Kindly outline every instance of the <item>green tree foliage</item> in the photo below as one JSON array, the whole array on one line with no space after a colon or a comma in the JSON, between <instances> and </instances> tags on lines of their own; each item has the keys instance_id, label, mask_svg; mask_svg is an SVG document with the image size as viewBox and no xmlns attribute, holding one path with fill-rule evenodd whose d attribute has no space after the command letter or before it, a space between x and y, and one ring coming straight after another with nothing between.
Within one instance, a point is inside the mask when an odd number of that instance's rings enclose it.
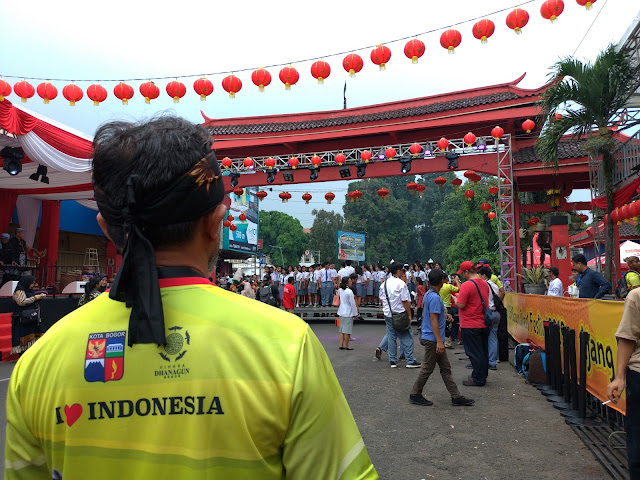
<instances>
[{"instance_id":1,"label":"green tree foliage","mask_svg":"<svg viewBox=\"0 0 640 480\"><path fill-rule=\"evenodd\" d=\"M309 247L311 251L320 251L320 262L331 262L338 263L336 252L337 238L337 232L344 229L344 220L341 214L330 211L313 209L312 214L315 216L309 239Z\"/></svg>"},{"instance_id":2,"label":"green tree foliage","mask_svg":"<svg viewBox=\"0 0 640 480\"><path fill-rule=\"evenodd\" d=\"M287 214L276 211L261 211L259 218L259 227L260 235L263 240L263 252L270 254L272 263L278 265L281 263L280 249L271 247L273 245L281 247L285 265L297 265L302 255L307 248L309 240L308 235L303 232L303 228L299 220Z\"/></svg>"}]
</instances>

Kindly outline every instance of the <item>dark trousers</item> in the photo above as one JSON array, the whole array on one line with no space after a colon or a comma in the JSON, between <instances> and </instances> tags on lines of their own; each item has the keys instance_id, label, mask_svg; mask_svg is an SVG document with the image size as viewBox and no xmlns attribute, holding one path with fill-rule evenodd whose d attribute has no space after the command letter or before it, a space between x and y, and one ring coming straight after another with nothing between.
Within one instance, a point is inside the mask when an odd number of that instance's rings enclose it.
<instances>
[{"instance_id":1,"label":"dark trousers","mask_svg":"<svg viewBox=\"0 0 640 480\"><path fill-rule=\"evenodd\" d=\"M462 338L466 355L470 358L470 362L473 367L471 378L477 385L485 385L488 374L489 363L488 350L488 346L489 328L461 328Z\"/></svg>"},{"instance_id":2,"label":"dark trousers","mask_svg":"<svg viewBox=\"0 0 640 480\"><path fill-rule=\"evenodd\" d=\"M640 373L627 368L626 379L626 414L625 423L627 451L630 476L630 480L640 480Z\"/></svg>"},{"instance_id":3,"label":"dark trousers","mask_svg":"<svg viewBox=\"0 0 640 480\"><path fill-rule=\"evenodd\" d=\"M456 398L461 396L454 380L452 376L450 363L446 354L446 350L441 354L436 354L436 349L437 343L427 340L423 340L425 344L424 358L417 378L413 386L411 394L416 395L422 394L423 389L428 379L433 372L437 364L444 383L452 398Z\"/></svg>"},{"instance_id":4,"label":"dark trousers","mask_svg":"<svg viewBox=\"0 0 640 480\"><path fill-rule=\"evenodd\" d=\"M450 336L452 341L456 341L458 337L459 329L459 320L458 309L454 307L446 307L448 313L452 316L454 320L451 324L447 324Z\"/></svg>"},{"instance_id":5,"label":"dark trousers","mask_svg":"<svg viewBox=\"0 0 640 480\"><path fill-rule=\"evenodd\" d=\"M507 326L507 315L506 310L501 313L500 322L498 328L497 334L498 340L498 359L502 362L509 362L509 357L508 340L509 336Z\"/></svg>"}]
</instances>

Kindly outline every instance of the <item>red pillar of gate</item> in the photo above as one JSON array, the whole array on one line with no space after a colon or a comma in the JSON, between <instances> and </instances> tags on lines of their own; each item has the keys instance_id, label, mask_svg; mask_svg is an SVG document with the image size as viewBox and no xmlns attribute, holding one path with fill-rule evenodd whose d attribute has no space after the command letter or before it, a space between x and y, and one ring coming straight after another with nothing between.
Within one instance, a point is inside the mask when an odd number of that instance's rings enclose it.
<instances>
[{"instance_id":1,"label":"red pillar of gate","mask_svg":"<svg viewBox=\"0 0 640 480\"><path fill-rule=\"evenodd\" d=\"M5 190L0 192L0 233L4 233L7 232L15 208L18 194L11 191Z\"/></svg>"},{"instance_id":2,"label":"red pillar of gate","mask_svg":"<svg viewBox=\"0 0 640 480\"><path fill-rule=\"evenodd\" d=\"M40 226L38 238L38 248L41 250L47 248L46 261L45 266L55 266L57 262L59 237L60 201L44 200L42 203L42 210Z\"/></svg>"}]
</instances>

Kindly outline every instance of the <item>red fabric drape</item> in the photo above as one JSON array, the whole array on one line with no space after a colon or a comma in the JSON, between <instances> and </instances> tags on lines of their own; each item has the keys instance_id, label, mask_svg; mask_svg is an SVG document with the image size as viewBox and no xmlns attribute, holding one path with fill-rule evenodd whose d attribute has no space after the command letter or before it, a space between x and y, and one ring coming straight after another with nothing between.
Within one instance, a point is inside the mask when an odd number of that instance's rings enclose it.
<instances>
[{"instance_id":1,"label":"red fabric drape","mask_svg":"<svg viewBox=\"0 0 640 480\"><path fill-rule=\"evenodd\" d=\"M46 262L45 265L52 266L56 265L57 261L59 232L60 208L60 201L43 200L42 205L42 211L40 228L38 238L38 245L40 250L47 248Z\"/></svg>"},{"instance_id":2,"label":"red fabric drape","mask_svg":"<svg viewBox=\"0 0 640 480\"><path fill-rule=\"evenodd\" d=\"M32 131L47 143L63 153L78 158L92 158L93 154L92 141L77 136L60 128L42 121L38 121Z\"/></svg>"},{"instance_id":3,"label":"red fabric drape","mask_svg":"<svg viewBox=\"0 0 640 480\"><path fill-rule=\"evenodd\" d=\"M614 197L614 208L623 206L625 204L632 198L635 193L640 192L640 178L637 178L630 183L624 187L615 192ZM607 205L605 196L596 198L592 202L592 204L601 209L606 210Z\"/></svg>"},{"instance_id":4,"label":"red fabric drape","mask_svg":"<svg viewBox=\"0 0 640 480\"><path fill-rule=\"evenodd\" d=\"M11 220L11 218L15 209L18 194L14 192L5 190L0 190L0 233L6 233Z\"/></svg>"},{"instance_id":5,"label":"red fabric drape","mask_svg":"<svg viewBox=\"0 0 640 480\"><path fill-rule=\"evenodd\" d=\"M4 101L0 102L0 127L12 134L19 135L24 135L33 129L38 121L35 117L25 112L14 107L11 102L5 99Z\"/></svg>"}]
</instances>

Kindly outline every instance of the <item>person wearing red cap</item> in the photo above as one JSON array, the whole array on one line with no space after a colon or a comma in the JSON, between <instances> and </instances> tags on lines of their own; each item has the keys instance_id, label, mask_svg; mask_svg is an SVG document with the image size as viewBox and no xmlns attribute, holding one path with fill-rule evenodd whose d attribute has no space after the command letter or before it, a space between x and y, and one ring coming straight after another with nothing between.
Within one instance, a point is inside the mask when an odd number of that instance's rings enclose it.
<instances>
[{"instance_id":1,"label":"person wearing red cap","mask_svg":"<svg viewBox=\"0 0 640 480\"><path fill-rule=\"evenodd\" d=\"M456 302L459 312L460 324L465 352L469 357L473 368L472 375L461 383L466 386L484 386L488 375L489 364L488 351L488 343L489 329L485 323L485 316L483 304L488 306L489 286L477 275L474 263L470 261L463 261L458 272L465 281L461 286Z\"/></svg>"}]
</instances>

